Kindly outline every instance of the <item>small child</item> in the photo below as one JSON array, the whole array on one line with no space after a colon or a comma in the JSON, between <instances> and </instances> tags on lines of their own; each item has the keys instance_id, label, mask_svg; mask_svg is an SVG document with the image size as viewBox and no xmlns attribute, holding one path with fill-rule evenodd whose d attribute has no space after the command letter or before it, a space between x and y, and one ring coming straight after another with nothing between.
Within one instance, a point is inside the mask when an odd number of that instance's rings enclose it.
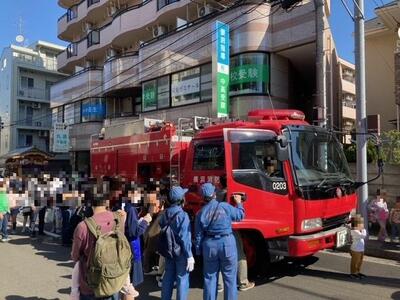
<instances>
[{"instance_id":1,"label":"small child","mask_svg":"<svg viewBox=\"0 0 400 300\"><path fill-rule=\"evenodd\" d=\"M366 277L364 274L360 273L361 265L362 265L365 247L365 239L367 234L364 228L364 219L360 216L356 216L353 220L353 227L351 231L351 235L352 241L350 253L351 255L351 271L350 278L358 278L360 279Z\"/></svg>"},{"instance_id":2,"label":"small child","mask_svg":"<svg viewBox=\"0 0 400 300\"><path fill-rule=\"evenodd\" d=\"M390 214L389 221L391 225L391 242L393 242L396 238L396 236L398 240L400 237L400 196L397 196L396 198L396 202L395 207L391 209Z\"/></svg>"},{"instance_id":3,"label":"small child","mask_svg":"<svg viewBox=\"0 0 400 300\"><path fill-rule=\"evenodd\" d=\"M76 262L72 273L72 283L71 287L70 300L79 300L80 298L79 285L79 262ZM130 281L130 276L128 275L127 279L124 285L121 290L121 293L125 295L125 300L129 300L133 299L139 295L139 294L135 289Z\"/></svg>"}]
</instances>

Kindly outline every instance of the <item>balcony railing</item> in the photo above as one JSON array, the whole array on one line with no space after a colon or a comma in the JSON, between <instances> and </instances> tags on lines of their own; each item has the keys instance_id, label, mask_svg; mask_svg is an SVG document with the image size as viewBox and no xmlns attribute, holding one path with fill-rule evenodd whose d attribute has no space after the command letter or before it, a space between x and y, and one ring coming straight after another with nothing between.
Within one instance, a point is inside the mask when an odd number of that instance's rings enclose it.
<instances>
[{"instance_id":1,"label":"balcony railing","mask_svg":"<svg viewBox=\"0 0 400 300\"><path fill-rule=\"evenodd\" d=\"M30 55L26 54L14 53L14 59L18 60L18 62L29 65L38 67L42 67L49 70L53 71L57 71L57 60L54 58L44 58L37 56Z\"/></svg>"},{"instance_id":2,"label":"balcony railing","mask_svg":"<svg viewBox=\"0 0 400 300\"><path fill-rule=\"evenodd\" d=\"M20 126L32 127L45 128L50 128L51 126L51 119L49 118L50 119L41 118L41 116L36 117L34 116L31 120L28 116L28 119L25 115L25 118L21 118L24 120L19 121L18 124Z\"/></svg>"},{"instance_id":3,"label":"balcony railing","mask_svg":"<svg viewBox=\"0 0 400 300\"><path fill-rule=\"evenodd\" d=\"M50 98L50 93L48 89L32 88L28 88L20 87L18 92L18 96L22 97L27 98L42 100L49 100Z\"/></svg>"}]
</instances>

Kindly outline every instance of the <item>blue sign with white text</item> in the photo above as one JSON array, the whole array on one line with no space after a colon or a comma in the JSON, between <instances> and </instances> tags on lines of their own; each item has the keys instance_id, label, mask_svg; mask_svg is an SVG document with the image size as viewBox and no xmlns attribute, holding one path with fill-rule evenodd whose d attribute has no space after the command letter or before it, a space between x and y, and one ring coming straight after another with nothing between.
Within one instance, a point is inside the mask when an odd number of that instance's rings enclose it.
<instances>
[{"instance_id":1,"label":"blue sign with white text","mask_svg":"<svg viewBox=\"0 0 400 300\"><path fill-rule=\"evenodd\" d=\"M105 116L105 112L106 106L105 108L105 103L99 103L95 104L89 103L91 104L83 104L82 107L82 116L85 117L99 117L101 118Z\"/></svg>"},{"instance_id":2,"label":"blue sign with white text","mask_svg":"<svg viewBox=\"0 0 400 300\"><path fill-rule=\"evenodd\" d=\"M217 37L216 42L217 40L217 63L224 65L229 65L229 55L230 51L229 50L230 44L229 25L226 24L219 21L218 20L215 24L215 29Z\"/></svg>"}]
</instances>

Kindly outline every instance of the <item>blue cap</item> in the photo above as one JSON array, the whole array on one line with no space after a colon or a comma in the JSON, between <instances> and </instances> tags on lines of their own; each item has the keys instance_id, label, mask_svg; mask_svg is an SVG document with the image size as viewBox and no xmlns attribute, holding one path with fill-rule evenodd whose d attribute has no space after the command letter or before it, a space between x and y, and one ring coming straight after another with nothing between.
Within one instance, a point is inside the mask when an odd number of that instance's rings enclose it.
<instances>
[{"instance_id":1,"label":"blue cap","mask_svg":"<svg viewBox=\"0 0 400 300\"><path fill-rule=\"evenodd\" d=\"M206 184L203 184L201 188L203 196L206 197L212 197L214 194L215 190L215 186L213 184L209 183L204 183Z\"/></svg>"},{"instance_id":2,"label":"blue cap","mask_svg":"<svg viewBox=\"0 0 400 300\"><path fill-rule=\"evenodd\" d=\"M172 202L175 202L183 199L184 196L188 190L189 189L183 189L182 187L178 186L174 186L170 191L170 198Z\"/></svg>"}]
</instances>

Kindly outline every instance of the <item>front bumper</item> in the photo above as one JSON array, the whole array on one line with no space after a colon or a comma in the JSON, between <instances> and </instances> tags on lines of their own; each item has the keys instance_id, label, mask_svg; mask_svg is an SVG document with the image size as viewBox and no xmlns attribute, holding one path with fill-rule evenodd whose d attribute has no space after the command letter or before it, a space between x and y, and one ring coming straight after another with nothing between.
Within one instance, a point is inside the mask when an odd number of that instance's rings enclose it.
<instances>
[{"instance_id":1,"label":"front bumper","mask_svg":"<svg viewBox=\"0 0 400 300\"><path fill-rule=\"evenodd\" d=\"M299 257L308 256L313 254L321 250L328 249L336 247L337 243L337 237L338 233L348 229L344 226L343 226L329 230L306 235L296 236L290 236L288 240L288 253L290 257Z\"/></svg>"}]
</instances>

